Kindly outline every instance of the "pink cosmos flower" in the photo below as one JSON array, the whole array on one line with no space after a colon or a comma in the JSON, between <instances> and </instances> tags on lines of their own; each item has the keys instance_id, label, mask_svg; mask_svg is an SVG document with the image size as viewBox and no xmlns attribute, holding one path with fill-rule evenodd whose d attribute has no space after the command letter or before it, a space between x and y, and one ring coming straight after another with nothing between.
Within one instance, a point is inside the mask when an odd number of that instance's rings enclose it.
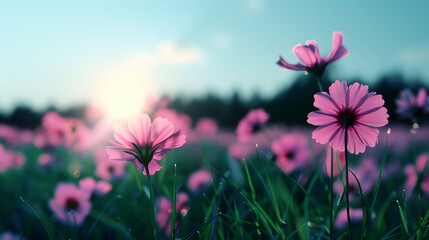
<instances>
[{"instance_id":1,"label":"pink cosmos flower","mask_svg":"<svg viewBox=\"0 0 429 240\"><path fill-rule=\"evenodd\" d=\"M0 240L25 240L25 238L21 235L17 235L11 232L7 231L8 232L4 232L0 234Z\"/></svg>"},{"instance_id":2,"label":"pink cosmos flower","mask_svg":"<svg viewBox=\"0 0 429 240\"><path fill-rule=\"evenodd\" d=\"M272 142L271 147L272 150L275 155L275 161L278 166L286 173L290 173L297 169L301 168L309 164L310 157L310 153L308 143L306 136L298 133L292 133L284 135L280 138Z\"/></svg>"},{"instance_id":3,"label":"pink cosmos flower","mask_svg":"<svg viewBox=\"0 0 429 240\"><path fill-rule=\"evenodd\" d=\"M340 82L338 80L329 87L329 94L325 92L320 92L314 95L315 100L313 105L320 110L309 113L307 122L319 127L313 131L312 137L317 142L323 144L329 143L336 151L345 151L344 141L346 127L348 134L348 144L347 148L350 153L359 153L365 151L366 146L374 147L378 140L379 131L376 127L381 127L387 124L389 116L385 107L383 107L384 101L381 96L373 92L368 93L368 86L356 83L348 87L346 81Z\"/></svg>"},{"instance_id":4,"label":"pink cosmos flower","mask_svg":"<svg viewBox=\"0 0 429 240\"><path fill-rule=\"evenodd\" d=\"M211 183L212 179L212 177L209 171L205 169L203 169L195 172L190 175L187 184L188 188L193 192L196 193L198 192L206 186Z\"/></svg>"},{"instance_id":5,"label":"pink cosmos flower","mask_svg":"<svg viewBox=\"0 0 429 240\"><path fill-rule=\"evenodd\" d=\"M240 141L245 140L243 141L247 140L252 137L255 133L259 132L269 119L269 115L264 110L260 108L261 109L252 110L240 121L238 125L236 130L237 136Z\"/></svg>"},{"instance_id":6,"label":"pink cosmos flower","mask_svg":"<svg viewBox=\"0 0 429 240\"><path fill-rule=\"evenodd\" d=\"M429 113L429 98L427 95L426 90L422 88L419 91L417 96L414 96L410 90L408 89L403 90L400 94L400 98L396 100L397 108L397 112L401 117L416 121L421 119L424 115Z\"/></svg>"},{"instance_id":7,"label":"pink cosmos flower","mask_svg":"<svg viewBox=\"0 0 429 240\"><path fill-rule=\"evenodd\" d=\"M334 224L335 228L340 229L346 228L347 224L347 211L346 209L342 209L338 214ZM352 223L353 224L361 222L363 218L363 214L361 209L350 209L350 219Z\"/></svg>"},{"instance_id":8,"label":"pink cosmos flower","mask_svg":"<svg viewBox=\"0 0 429 240\"><path fill-rule=\"evenodd\" d=\"M10 168L18 168L22 167L26 160L25 156L22 154L18 152L14 152L6 149L0 143L0 173L4 172Z\"/></svg>"},{"instance_id":9,"label":"pink cosmos flower","mask_svg":"<svg viewBox=\"0 0 429 240\"><path fill-rule=\"evenodd\" d=\"M204 136L207 136L212 137L216 135L218 130L218 126L215 120L210 118L201 118L197 123L196 127L196 131L200 134Z\"/></svg>"},{"instance_id":10,"label":"pink cosmos flower","mask_svg":"<svg viewBox=\"0 0 429 240\"><path fill-rule=\"evenodd\" d=\"M96 182L93 178L89 177L86 178L79 181L79 188L85 192L90 196L88 197L95 196L102 196L108 193L112 188L111 184L105 181L100 181Z\"/></svg>"},{"instance_id":11,"label":"pink cosmos flower","mask_svg":"<svg viewBox=\"0 0 429 240\"><path fill-rule=\"evenodd\" d=\"M54 161L55 159L53 155L49 153L43 153L45 154L41 154L38 158L38 164L42 166L46 166L51 165Z\"/></svg>"},{"instance_id":12,"label":"pink cosmos flower","mask_svg":"<svg viewBox=\"0 0 429 240\"><path fill-rule=\"evenodd\" d=\"M156 217L156 221L157 221L159 227L164 231L165 235L169 235L171 232L171 221L172 205L171 201L164 197L162 197L159 202L159 211ZM183 217L187 215L188 208L187 203L189 199L188 195L185 193L178 193L176 197L176 216L178 216ZM179 219L176 219L175 224L176 229L179 223Z\"/></svg>"},{"instance_id":13,"label":"pink cosmos flower","mask_svg":"<svg viewBox=\"0 0 429 240\"><path fill-rule=\"evenodd\" d=\"M160 117L165 118L172 122L177 129L181 129L185 132L187 133L190 131L192 122L191 118L185 114L183 114L179 113L172 109L165 108L161 108L156 112L155 116L156 118Z\"/></svg>"},{"instance_id":14,"label":"pink cosmos flower","mask_svg":"<svg viewBox=\"0 0 429 240\"><path fill-rule=\"evenodd\" d=\"M412 194L418 182L420 182L420 187L423 192L427 195L429 195L429 163L428 165L429 155L427 154L420 154L417 158L415 167L410 164L409 164L405 167L404 172L406 175L406 181L404 187L405 193L407 198L409 198Z\"/></svg>"},{"instance_id":15,"label":"pink cosmos flower","mask_svg":"<svg viewBox=\"0 0 429 240\"><path fill-rule=\"evenodd\" d=\"M110 160L105 148L100 148L95 151L94 155L96 162L96 166L95 175L105 180L109 181L124 176L126 162L120 161L114 161Z\"/></svg>"},{"instance_id":16,"label":"pink cosmos flower","mask_svg":"<svg viewBox=\"0 0 429 240\"><path fill-rule=\"evenodd\" d=\"M91 204L89 201L89 196L84 190L80 189L71 183L59 183L55 189L54 198L49 201L49 205L50 209L54 212L57 218L63 223L68 223L74 224L78 226L82 224L85 218L89 213L91 209ZM67 220L67 216L70 211L70 213Z\"/></svg>"},{"instance_id":17,"label":"pink cosmos flower","mask_svg":"<svg viewBox=\"0 0 429 240\"><path fill-rule=\"evenodd\" d=\"M158 117L152 123L149 116L142 113L131 119L128 123L124 122L119 123L114 126L113 127L115 141L110 141L114 146L106 148L111 160L116 160L129 161L133 162L140 171L146 174L144 170L148 166L149 174L152 175L163 167L158 163L166 153L170 152L173 148L177 148L183 145L186 141L186 136L181 129L176 131L174 124L164 118Z\"/></svg>"},{"instance_id":18,"label":"pink cosmos flower","mask_svg":"<svg viewBox=\"0 0 429 240\"><path fill-rule=\"evenodd\" d=\"M339 173L339 169L338 164L342 170L345 164L345 152L343 151L334 151L333 156L333 176L337 176ZM326 154L326 160L325 158L326 168L326 172L329 177L331 174L331 147L328 146ZM338 158L337 156L338 154Z\"/></svg>"},{"instance_id":19,"label":"pink cosmos flower","mask_svg":"<svg viewBox=\"0 0 429 240\"><path fill-rule=\"evenodd\" d=\"M293 51L296 56L304 63L304 65L300 63L296 64L291 64L286 62L281 56L277 63L280 67L291 70L300 71L307 71L316 75L321 76L323 73L327 65L334 62L339 60L343 57L348 54L348 50L343 46L343 34L340 32L334 32L333 37L333 47L330 53L327 58L320 57L319 50L316 41L312 40L307 41L305 45L299 44L293 47Z\"/></svg>"}]
</instances>

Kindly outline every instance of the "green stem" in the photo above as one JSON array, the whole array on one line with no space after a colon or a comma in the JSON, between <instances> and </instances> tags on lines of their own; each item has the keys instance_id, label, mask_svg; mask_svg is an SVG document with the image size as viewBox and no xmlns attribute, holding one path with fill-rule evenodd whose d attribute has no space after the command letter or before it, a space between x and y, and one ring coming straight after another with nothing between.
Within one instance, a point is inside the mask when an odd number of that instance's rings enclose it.
<instances>
[{"instance_id":1,"label":"green stem","mask_svg":"<svg viewBox=\"0 0 429 240\"><path fill-rule=\"evenodd\" d=\"M330 232L329 234L330 238L328 239L332 240L333 238L333 203L334 199L333 194L333 153L334 151L332 147L331 148L331 164L330 168L331 172L330 173L330 206Z\"/></svg>"},{"instance_id":2,"label":"green stem","mask_svg":"<svg viewBox=\"0 0 429 240\"><path fill-rule=\"evenodd\" d=\"M321 80L319 76L317 75L313 75L316 77L319 89L320 92L324 92L321 82Z\"/></svg>"},{"instance_id":3,"label":"green stem","mask_svg":"<svg viewBox=\"0 0 429 240\"><path fill-rule=\"evenodd\" d=\"M349 179L348 175L349 170L348 165L348 151L347 147L348 141L348 128L349 127L345 126L345 136L344 140L345 144L345 154L346 180L346 197L347 213L348 229L349 235L349 239L351 240L353 239L352 234L351 224L350 217L349 195Z\"/></svg>"},{"instance_id":4,"label":"green stem","mask_svg":"<svg viewBox=\"0 0 429 240\"><path fill-rule=\"evenodd\" d=\"M156 226L155 211L154 196L152 183L151 176L149 172L148 165L147 165L145 166L144 166L146 173L146 174L148 178L148 183L150 187L150 191L151 207L152 222L153 232L154 238L157 239L156 230Z\"/></svg>"}]
</instances>

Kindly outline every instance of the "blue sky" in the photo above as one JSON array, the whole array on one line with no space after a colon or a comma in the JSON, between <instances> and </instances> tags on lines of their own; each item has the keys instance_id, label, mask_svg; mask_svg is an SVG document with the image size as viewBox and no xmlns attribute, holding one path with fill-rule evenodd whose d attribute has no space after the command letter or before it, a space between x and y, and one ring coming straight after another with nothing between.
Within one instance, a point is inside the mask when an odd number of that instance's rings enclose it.
<instances>
[{"instance_id":1,"label":"blue sky","mask_svg":"<svg viewBox=\"0 0 429 240\"><path fill-rule=\"evenodd\" d=\"M331 49L332 32L343 31L345 38L344 43L350 54L332 66L334 79L361 77L370 82L386 72L402 72L406 76L420 76L429 82L429 1L298 1L268 1L258 0L236 1L39 1L4 1L0 1L0 111L7 111L20 102L39 109L52 105L67 107L88 102L99 103L113 102L117 99L130 97L129 103L142 101L146 96L163 94L199 96L212 92L228 97L236 88L246 97L256 92L265 97L275 94L279 89L290 83L297 73L280 69L275 64L279 55L293 63L298 61L291 50L294 45L313 39L317 41L322 55L326 56ZM117 95L111 91L122 92Z\"/></svg>"}]
</instances>

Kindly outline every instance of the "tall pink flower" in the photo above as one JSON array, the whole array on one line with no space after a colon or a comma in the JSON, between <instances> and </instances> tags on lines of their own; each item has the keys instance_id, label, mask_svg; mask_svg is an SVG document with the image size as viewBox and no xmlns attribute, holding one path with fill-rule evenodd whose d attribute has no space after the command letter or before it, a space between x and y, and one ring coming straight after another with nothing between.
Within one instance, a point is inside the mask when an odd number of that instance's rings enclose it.
<instances>
[{"instance_id":1,"label":"tall pink flower","mask_svg":"<svg viewBox=\"0 0 429 240\"><path fill-rule=\"evenodd\" d=\"M295 64L291 64L285 61L281 56L277 63L280 67L291 70L300 71L307 71L316 75L321 76L323 73L327 65L336 61L348 54L348 50L343 46L343 34L340 32L334 32L333 37L333 47L330 53L327 58L320 57L319 50L317 44L315 40L311 40L307 41L305 45L299 44L293 47L293 53L301 60L303 64L299 63Z\"/></svg>"},{"instance_id":2,"label":"tall pink flower","mask_svg":"<svg viewBox=\"0 0 429 240\"><path fill-rule=\"evenodd\" d=\"M364 152L367 146L374 147L378 140L379 131L376 127L381 127L387 124L389 116L385 107L383 107L384 101L381 95L378 95L374 92L368 92L368 86L356 83L348 87L346 81L340 82L338 80L329 87L329 94L325 92L320 92L314 95L314 106L319 109L308 114L308 118L307 122L319 127L313 131L312 137L317 142L323 144L329 143L336 151L345 151L344 141L345 135L345 131L347 128L348 140L347 150L351 153L357 153Z\"/></svg>"},{"instance_id":3,"label":"tall pink flower","mask_svg":"<svg viewBox=\"0 0 429 240\"><path fill-rule=\"evenodd\" d=\"M50 209L54 212L56 216L61 222L65 223L69 222L78 226L82 224L84 220L89 213L91 208L91 204L89 200L90 195L85 191L79 188L71 183L59 183L55 189L54 198L49 201L49 205Z\"/></svg>"},{"instance_id":4,"label":"tall pink flower","mask_svg":"<svg viewBox=\"0 0 429 240\"><path fill-rule=\"evenodd\" d=\"M150 175L152 175L163 167L158 162L166 153L170 152L173 148L177 148L183 145L186 141L186 136L181 129L176 131L174 125L167 119L159 117L152 122L149 116L142 113L131 119L130 119L128 123L124 122L118 123L113 126L114 136L115 140L110 141L113 146L107 148L107 152L111 160L120 160L133 162L139 170L146 174L144 170L147 166Z\"/></svg>"}]
</instances>

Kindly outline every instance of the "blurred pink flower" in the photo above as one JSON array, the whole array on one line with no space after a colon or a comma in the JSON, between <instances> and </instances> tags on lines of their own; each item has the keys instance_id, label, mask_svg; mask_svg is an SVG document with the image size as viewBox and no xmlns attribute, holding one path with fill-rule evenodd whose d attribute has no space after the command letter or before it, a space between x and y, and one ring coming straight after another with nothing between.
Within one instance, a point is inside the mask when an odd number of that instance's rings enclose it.
<instances>
[{"instance_id":1,"label":"blurred pink flower","mask_svg":"<svg viewBox=\"0 0 429 240\"><path fill-rule=\"evenodd\" d=\"M275 161L278 166L286 173L290 173L297 169L301 168L308 165L310 158L310 153L308 143L306 136L299 133L290 133L286 134L272 142L271 147L272 150L275 155Z\"/></svg>"},{"instance_id":2,"label":"blurred pink flower","mask_svg":"<svg viewBox=\"0 0 429 240\"><path fill-rule=\"evenodd\" d=\"M166 153L170 152L173 148L177 148L183 145L186 141L186 136L181 129L176 131L174 126L171 122L164 118L158 117L151 123L150 117L146 114L141 113L127 122L116 123L113 127L115 141L110 141L113 146L107 148L110 159L115 160L130 161L134 163L139 170L145 174L144 168L148 166L149 174L152 175L157 171L159 171L162 167L158 162Z\"/></svg>"},{"instance_id":3,"label":"blurred pink flower","mask_svg":"<svg viewBox=\"0 0 429 240\"><path fill-rule=\"evenodd\" d=\"M91 204L89 201L89 196L84 190L80 189L71 183L59 183L55 189L54 198L49 201L49 205L50 209L54 212L57 218L63 223L68 223L74 224L78 226L82 224L85 218L89 213L91 209ZM68 211L70 213L67 220Z\"/></svg>"},{"instance_id":4,"label":"blurred pink flower","mask_svg":"<svg viewBox=\"0 0 429 240\"><path fill-rule=\"evenodd\" d=\"M190 117L184 114L179 113L172 109L165 108L161 108L156 112L155 117L156 118L160 117L168 119L169 121L173 123L176 128L177 129L181 129L186 133L190 132L191 126L192 121Z\"/></svg>"},{"instance_id":5,"label":"blurred pink flower","mask_svg":"<svg viewBox=\"0 0 429 240\"><path fill-rule=\"evenodd\" d=\"M100 148L95 150L94 156L96 161L96 166L95 175L105 180L109 181L113 179L122 177L124 175L126 162L120 161L114 161L110 159L109 160L109 156L107 153L105 148Z\"/></svg>"},{"instance_id":6,"label":"blurred pink flower","mask_svg":"<svg viewBox=\"0 0 429 240\"><path fill-rule=\"evenodd\" d=\"M25 156L21 153L12 151L5 149L0 143L0 173L4 172L10 168L19 168L23 166L26 160Z\"/></svg>"},{"instance_id":7,"label":"blurred pink flower","mask_svg":"<svg viewBox=\"0 0 429 240\"><path fill-rule=\"evenodd\" d=\"M218 130L218 126L215 120L210 118L202 118L197 122L196 129L197 133L198 133L203 136L205 136L212 137L216 135Z\"/></svg>"},{"instance_id":8,"label":"blurred pink flower","mask_svg":"<svg viewBox=\"0 0 429 240\"><path fill-rule=\"evenodd\" d=\"M195 193L200 191L201 190L206 186L211 183L212 179L211 173L207 170L206 169L202 169L195 172L190 175L188 180L187 185L190 190Z\"/></svg>"},{"instance_id":9,"label":"blurred pink flower","mask_svg":"<svg viewBox=\"0 0 429 240\"><path fill-rule=\"evenodd\" d=\"M112 188L111 184L105 181L100 181L96 182L93 178L89 177L86 178L79 181L79 188L89 195L89 197L94 196L102 196L108 193Z\"/></svg>"},{"instance_id":10,"label":"blurred pink flower","mask_svg":"<svg viewBox=\"0 0 429 240\"><path fill-rule=\"evenodd\" d=\"M249 111L249 112L239 123L236 130L237 136L240 141L245 140L243 141L247 140L252 137L255 133L259 132L269 119L269 116L262 108L254 110Z\"/></svg>"},{"instance_id":11,"label":"blurred pink flower","mask_svg":"<svg viewBox=\"0 0 429 240\"><path fill-rule=\"evenodd\" d=\"M162 197L159 202L159 211L156 217L156 221L157 221L159 227L164 231L165 235L169 235L171 231L171 221L172 205L171 201L164 197ZM188 208L187 203L189 200L188 194L184 193L178 193L176 197L176 216L183 217L187 215ZM175 225L176 229L179 223L179 219L176 218Z\"/></svg>"},{"instance_id":12,"label":"blurred pink flower","mask_svg":"<svg viewBox=\"0 0 429 240\"><path fill-rule=\"evenodd\" d=\"M336 61L348 54L348 50L343 46L343 34L340 32L334 32L333 37L333 47L330 53L327 58L320 57L319 50L316 41L312 40L307 41L305 45L299 44L293 47L293 51L296 56L305 64L303 66L301 63L295 64L291 64L285 61L281 56L277 63L280 67L291 70L300 71L307 71L316 75L321 76L324 72L327 65Z\"/></svg>"},{"instance_id":13,"label":"blurred pink flower","mask_svg":"<svg viewBox=\"0 0 429 240\"><path fill-rule=\"evenodd\" d=\"M345 164L345 152L343 151L334 151L333 156L333 176L337 176L339 173L339 169L338 164L342 170ZM325 163L326 163L326 172L329 177L331 174L331 147L329 146L327 147ZM338 158L337 156L338 154Z\"/></svg>"},{"instance_id":14,"label":"blurred pink flower","mask_svg":"<svg viewBox=\"0 0 429 240\"><path fill-rule=\"evenodd\" d=\"M335 228L340 229L346 228L347 224L347 211L346 209L342 209L338 214L334 224ZM363 214L361 209L354 209L350 208L350 219L352 223L353 224L361 222L363 219Z\"/></svg>"},{"instance_id":15,"label":"blurred pink flower","mask_svg":"<svg viewBox=\"0 0 429 240\"><path fill-rule=\"evenodd\" d=\"M404 172L406 176L406 181L404 185L405 194L408 199L412 194L418 182L420 182L420 188L424 194L429 195L429 164L428 166L429 155L424 153L418 156L416 160L416 165L415 167L409 164L405 167Z\"/></svg>"},{"instance_id":16,"label":"blurred pink flower","mask_svg":"<svg viewBox=\"0 0 429 240\"><path fill-rule=\"evenodd\" d=\"M428 97L425 89L421 88L419 91L417 96L414 96L410 90L408 89L403 90L400 94L400 98L396 100L397 108L397 112L401 117L416 121L420 120L424 115L429 113L429 97Z\"/></svg>"},{"instance_id":17,"label":"blurred pink flower","mask_svg":"<svg viewBox=\"0 0 429 240\"><path fill-rule=\"evenodd\" d=\"M21 130L17 128L8 125L2 124L0 124L0 139L4 139L5 140L7 144L9 144L13 146L22 145L30 143L33 141L33 133L29 130Z\"/></svg>"},{"instance_id":18,"label":"blurred pink flower","mask_svg":"<svg viewBox=\"0 0 429 240\"><path fill-rule=\"evenodd\" d=\"M38 158L38 163L39 165L44 166L50 165L54 162L54 158L55 159L53 155L49 153L43 153L45 154L41 154Z\"/></svg>"},{"instance_id":19,"label":"blurred pink flower","mask_svg":"<svg viewBox=\"0 0 429 240\"><path fill-rule=\"evenodd\" d=\"M0 240L25 240L25 239L22 235L18 235L8 231L1 233L0 236Z\"/></svg>"},{"instance_id":20,"label":"blurred pink flower","mask_svg":"<svg viewBox=\"0 0 429 240\"><path fill-rule=\"evenodd\" d=\"M367 195L371 193L377 181L379 172L379 167L375 164L373 159L369 158L361 160L359 165L355 168L350 168L350 170L354 172L361 185L363 194ZM360 192L358 183L352 173L348 171L349 177L349 183L350 199L359 198ZM340 179L334 183L334 188L338 194L342 194L344 189L343 183L341 179ZM343 182L345 178L345 168L343 174Z\"/></svg>"},{"instance_id":21,"label":"blurred pink flower","mask_svg":"<svg viewBox=\"0 0 429 240\"><path fill-rule=\"evenodd\" d=\"M347 148L350 153L359 153L365 151L366 146L374 147L378 140L379 131L376 127L382 127L388 123L388 117L387 110L383 107L384 101L381 95L377 95L373 92L368 93L368 86L356 83L348 87L346 81L340 82L338 80L329 87L329 94L325 92L320 92L314 95L314 106L319 109L308 114L308 118L307 122L319 127L313 131L312 138L322 144L328 144L338 151L345 151L344 140L346 126L348 131L348 144Z\"/></svg>"}]
</instances>

